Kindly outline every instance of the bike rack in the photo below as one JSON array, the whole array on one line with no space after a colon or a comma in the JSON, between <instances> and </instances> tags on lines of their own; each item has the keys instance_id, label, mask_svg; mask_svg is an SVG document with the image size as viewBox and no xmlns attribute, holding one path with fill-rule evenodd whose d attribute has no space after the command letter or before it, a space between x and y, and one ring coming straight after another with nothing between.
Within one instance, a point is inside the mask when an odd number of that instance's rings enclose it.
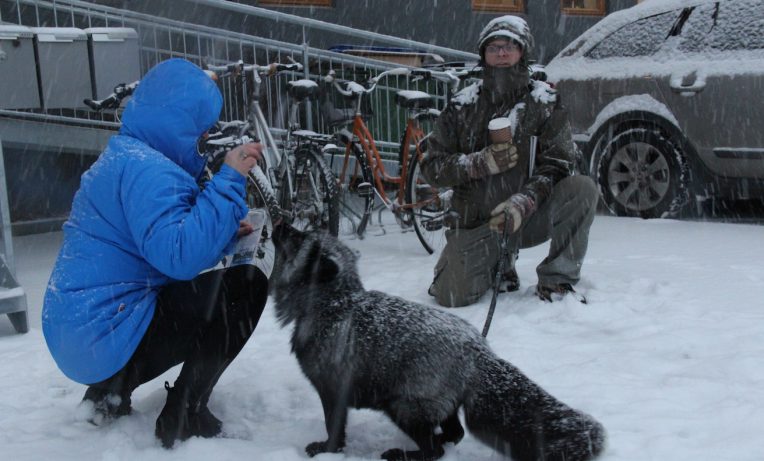
<instances>
[{"instance_id":1,"label":"bike rack","mask_svg":"<svg viewBox=\"0 0 764 461\"><path fill-rule=\"evenodd\" d=\"M293 25L302 29L303 41L284 42L250 33L231 31L196 23L192 17L185 21L144 13L137 9L118 8L81 0L0 0L0 23L29 27L73 27L85 30L102 28L131 29L137 31L139 60L142 74L158 62L171 57L181 57L197 63L220 64L241 59L261 63L273 61L286 62L290 59L303 64L303 73L285 73L266 83L262 101L270 136L277 143L286 130L282 119L286 94L284 82L289 78L317 79L333 67L351 73L380 72L398 66L398 64L317 48L310 45L309 35L334 34L353 38L355 42L372 40L377 44L427 49L436 52L448 60L477 61L478 55L355 29L247 5L221 0L184 0L189 4L202 4L222 13ZM72 152L96 156L119 125L116 113L95 113L75 107L71 108L9 109L0 108L0 134L5 140L7 148L20 146L35 151ZM371 110L377 115L368 122L386 169L396 175L398 149L404 115L394 103L394 93L401 89L422 89L436 96L441 105L446 103L447 87L436 81L413 84L407 80L394 83L385 82L369 99ZM221 84L225 103L220 119L229 121L244 119L248 101L226 84ZM319 104L308 102L304 106L304 127L324 133L330 131L321 116ZM46 218L13 223L15 228L51 230L62 222L56 217L51 220ZM328 99L333 102L336 95L329 94ZM8 48L2 50L11 57Z\"/></svg>"},{"instance_id":2,"label":"bike rack","mask_svg":"<svg viewBox=\"0 0 764 461\"><path fill-rule=\"evenodd\" d=\"M28 323L26 293L17 281L15 275L10 216L5 176L4 160L2 146L2 141L0 138L0 221L2 241L2 254L0 254L0 314L7 314L17 333L26 333L28 329Z\"/></svg>"},{"instance_id":3,"label":"bike rack","mask_svg":"<svg viewBox=\"0 0 764 461\"><path fill-rule=\"evenodd\" d=\"M332 66L347 69L380 71L399 66L398 64L317 48L310 46L309 35L334 34L360 40L372 39L378 44L428 49L450 60L476 60L480 57L475 54L360 30L266 9L222 0L187 0L188 3L201 4L226 14L234 13L259 20L268 20L301 27L303 31L303 43L285 42L240 32L228 31L222 29L79 0L12 0L3 2L17 7L8 9L12 14L0 14L0 23L29 27L75 27L83 30L102 27L111 28L129 28L138 32L140 65L142 74L159 61L172 57L181 57L196 62L206 61L210 64L220 64L242 59L254 59L262 62L283 61L290 57L304 65L303 78L317 78ZM374 117L369 123L373 133L380 137L374 141L392 158L396 156L401 133L398 121L402 116L392 102L394 92L401 88L381 85L370 100L372 111L386 116ZM272 131L276 136L282 125L282 110L287 106L282 99L285 94L280 88L287 75L268 85L265 95L264 110ZM73 108L59 109L47 108L36 114L53 121L57 118L69 119L70 123L114 122L112 114L94 114L90 111ZM246 101L241 101L236 92L223 87L225 101L222 120L242 119ZM305 127L310 130L325 131L317 104L306 103L304 107ZM433 82L424 84L431 94L446 95L443 85ZM18 117L25 116L30 109L14 109ZM20 14L22 7L36 14ZM441 103L445 105L445 96L438 96ZM311 126L317 120L320 126Z\"/></svg>"}]
</instances>

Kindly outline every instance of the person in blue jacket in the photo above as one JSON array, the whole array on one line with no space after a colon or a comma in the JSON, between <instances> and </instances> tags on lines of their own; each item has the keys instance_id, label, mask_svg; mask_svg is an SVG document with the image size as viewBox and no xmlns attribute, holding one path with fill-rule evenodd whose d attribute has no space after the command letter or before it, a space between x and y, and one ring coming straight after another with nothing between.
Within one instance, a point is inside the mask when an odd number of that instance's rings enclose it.
<instances>
[{"instance_id":1,"label":"person in blue jacket","mask_svg":"<svg viewBox=\"0 0 764 461\"><path fill-rule=\"evenodd\" d=\"M183 59L171 59L158 64L146 74L123 112L122 126L92 167L83 175L64 229L64 239L45 294L42 318L44 336L53 358L66 376L88 386L83 401L93 405L95 425L131 412L131 392L179 363L184 363L172 389L167 382L168 399L156 422L156 435L165 447L192 436L212 437L220 433L222 424L206 407L214 385L256 328L267 298L267 278L256 266L244 265L204 272L220 261L230 243L253 230L241 222L248 212L245 200L245 176L262 155L262 145L253 143L237 147L226 154L222 168L201 189L197 183L204 170L205 158L197 152L197 143L219 118L223 99L214 81L197 66Z\"/></svg>"}]
</instances>

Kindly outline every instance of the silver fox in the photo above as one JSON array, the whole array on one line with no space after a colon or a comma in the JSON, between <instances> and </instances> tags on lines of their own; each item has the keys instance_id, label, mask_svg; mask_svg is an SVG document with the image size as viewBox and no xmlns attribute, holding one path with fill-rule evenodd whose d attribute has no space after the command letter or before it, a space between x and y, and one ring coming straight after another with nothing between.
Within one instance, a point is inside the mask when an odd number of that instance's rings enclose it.
<instances>
[{"instance_id":1,"label":"silver fox","mask_svg":"<svg viewBox=\"0 0 764 461\"><path fill-rule=\"evenodd\" d=\"M308 444L305 451L311 456L321 453L343 451L348 408L368 408L382 411L419 446L417 451L406 451L396 448L385 451L381 458L388 460L435 460L444 455L444 443L458 443L465 434L457 414L463 406L466 425L473 436L503 454L516 460L575 461L594 459L605 445L605 431L601 424L585 413L572 409L549 394L509 363L496 356L476 329L457 316L376 291L365 291L357 271L357 255L335 238L324 233L303 233L283 224L274 231L274 241L284 265L275 279L276 314L283 327L294 322L291 344L302 370L318 392L324 412L328 440Z\"/></svg>"}]
</instances>

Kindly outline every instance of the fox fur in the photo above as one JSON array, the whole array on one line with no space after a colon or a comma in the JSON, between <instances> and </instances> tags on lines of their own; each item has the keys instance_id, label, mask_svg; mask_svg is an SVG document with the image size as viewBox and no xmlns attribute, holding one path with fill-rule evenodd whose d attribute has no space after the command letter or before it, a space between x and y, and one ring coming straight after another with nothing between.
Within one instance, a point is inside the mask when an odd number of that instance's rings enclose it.
<instances>
[{"instance_id":1,"label":"fox fur","mask_svg":"<svg viewBox=\"0 0 764 461\"><path fill-rule=\"evenodd\" d=\"M284 263L275 279L276 314L283 327L294 322L291 345L302 370L318 392L323 408L328 439L311 443L305 449L310 456L325 452L341 452L344 446L348 408L368 408L382 411L418 445L418 450L410 451L394 448L383 453L381 458L389 460L435 460L443 455L445 442L458 443L465 434L457 414L463 406L466 425L473 436L499 452L518 461L580 461L594 459L603 449L606 437L602 425L587 414L571 408L553 397L512 365L496 356L476 329L457 316L380 292L365 290L357 271L357 256L351 249L326 233L303 233L283 224L275 230L274 241Z\"/></svg>"}]
</instances>

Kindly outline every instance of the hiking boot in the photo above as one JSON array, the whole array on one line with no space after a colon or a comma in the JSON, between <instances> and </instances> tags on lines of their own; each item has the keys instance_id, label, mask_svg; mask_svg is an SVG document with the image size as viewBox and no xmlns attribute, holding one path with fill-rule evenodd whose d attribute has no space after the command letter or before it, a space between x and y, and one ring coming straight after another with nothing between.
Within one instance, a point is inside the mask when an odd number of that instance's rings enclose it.
<instances>
[{"instance_id":1,"label":"hiking boot","mask_svg":"<svg viewBox=\"0 0 764 461\"><path fill-rule=\"evenodd\" d=\"M518 291L520 287L520 283L518 275L515 269L512 268L504 272L502 276L502 280L507 283L505 288L506 292L513 292Z\"/></svg>"},{"instance_id":2,"label":"hiking boot","mask_svg":"<svg viewBox=\"0 0 764 461\"><path fill-rule=\"evenodd\" d=\"M122 397L117 394L101 388L90 386L83 397L82 402L87 402L93 405L93 415L87 421L94 425L99 426L107 423L122 416L128 415L132 413L131 400L129 396Z\"/></svg>"},{"instance_id":3,"label":"hiking boot","mask_svg":"<svg viewBox=\"0 0 764 461\"><path fill-rule=\"evenodd\" d=\"M562 300L567 295L572 295L577 300L583 304L587 303L586 298L582 295L574 290L571 284L567 283L562 283L549 286L538 284L536 290L536 294L542 301L551 302Z\"/></svg>"},{"instance_id":4,"label":"hiking boot","mask_svg":"<svg viewBox=\"0 0 764 461\"><path fill-rule=\"evenodd\" d=\"M222 421L221 421L213 415L206 405L205 405L194 412L189 412L188 418L189 424L189 433L193 436L197 436L205 438L210 438L215 437L221 433L222 429Z\"/></svg>"},{"instance_id":5,"label":"hiking boot","mask_svg":"<svg viewBox=\"0 0 764 461\"><path fill-rule=\"evenodd\" d=\"M168 382L165 382L165 388L168 393L166 403L156 421L155 435L161 441L162 446L169 449L174 445L175 440L184 440L188 438L188 392L176 386L171 388Z\"/></svg>"},{"instance_id":6,"label":"hiking boot","mask_svg":"<svg viewBox=\"0 0 764 461\"><path fill-rule=\"evenodd\" d=\"M168 394L166 403L156 422L155 434L165 448L172 448L176 440L185 440L193 436L208 438L214 437L221 433L222 422L213 415L205 405L195 410L191 409L189 403L189 393L187 389L178 386L170 387L168 382L164 382Z\"/></svg>"}]
</instances>

